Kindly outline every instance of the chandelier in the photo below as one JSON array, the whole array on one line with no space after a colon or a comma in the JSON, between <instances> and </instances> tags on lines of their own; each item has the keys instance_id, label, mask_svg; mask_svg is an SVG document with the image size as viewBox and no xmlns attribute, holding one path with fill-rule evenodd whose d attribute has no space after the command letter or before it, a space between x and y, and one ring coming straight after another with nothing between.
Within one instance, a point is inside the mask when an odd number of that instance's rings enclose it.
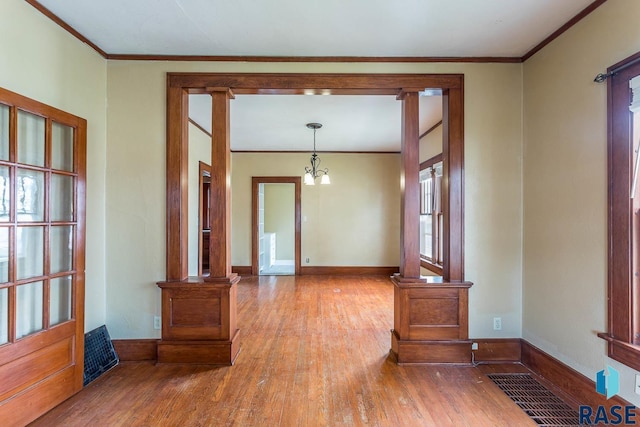
<instances>
[{"instance_id":1,"label":"chandelier","mask_svg":"<svg viewBox=\"0 0 640 427\"><path fill-rule=\"evenodd\" d=\"M307 166L305 167L304 184L307 185L315 185L316 178L321 177L320 184L330 184L330 179L328 173L328 168L322 169L319 168L321 161L316 153L316 130L322 127L322 124L318 123L309 123L305 125L310 129L313 129L314 135L314 142L313 153L310 160L311 164L311 167Z\"/></svg>"}]
</instances>

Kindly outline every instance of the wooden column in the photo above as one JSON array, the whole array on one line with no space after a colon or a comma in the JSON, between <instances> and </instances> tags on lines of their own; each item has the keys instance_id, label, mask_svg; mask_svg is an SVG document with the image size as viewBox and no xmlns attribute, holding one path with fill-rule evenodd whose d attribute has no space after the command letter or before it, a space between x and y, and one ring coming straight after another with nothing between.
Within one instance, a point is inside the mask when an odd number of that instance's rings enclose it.
<instances>
[{"instance_id":1,"label":"wooden column","mask_svg":"<svg viewBox=\"0 0 640 427\"><path fill-rule=\"evenodd\" d=\"M445 244L445 280L441 277L420 277L419 220L420 209L419 158L419 95L417 89L403 89L397 98L402 101L401 183L401 235L400 274L391 277L394 284L394 328L392 332L391 350L398 363L450 363L463 364L471 362L471 343L468 337L468 289L472 283L460 281L455 283L448 281L450 263L446 262L450 245ZM449 191L447 174L451 169L447 160L449 156L448 150L455 149L455 145L444 143L443 150L445 187L443 193ZM444 197L443 209L446 219L450 205L462 209L461 198L452 201L449 197ZM453 256L462 256L461 238L453 243L455 252ZM462 169L454 177L455 189L461 189ZM449 242L448 230L449 222L445 222L444 243ZM462 267L453 274L458 281L462 279ZM453 215L455 221L463 217L461 211ZM448 115L448 109L444 109L443 116ZM448 96L443 102L449 103ZM461 104L454 107L461 108Z\"/></svg>"},{"instance_id":2,"label":"wooden column","mask_svg":"<svg viewBox=\"0 0 640 427\"><path fill-rule=\"evenodd\" d=\"M420 211L420 193L419 174L420 170L419 153L419 95L417 90L410 91L404 90L397 96L402 103L401 167L401 207L400 276L404 279L420 279L419 217Z\"/></svg>"},{"instance_id":3,"label":"wooden column","mask_svg":"<svg viewBox=\"0 0 640 427\"><path fill-rule=\"evenodd\" d=\"M230 140L230 99L234 98L233 94L229 88L212 88L211 92L212 100L212 136L211 161L210 238L209 256L210 260L210 281L230 281L237 275L231 272L231 163Z\"/></svg>"},{"instance_id":4,"label":"wooden column","mask_svg":"<svg viewBox=\"0 0 640 427\"><path fill-rule=\"evenodd\" d=\"M167 144L166 170L167 190L166 210L167 216L166 269L167 281L185 280L188 275L188 248L187 241L188 227L187 202L188 186L188 142L178 144ZM169 87L167 89L167 102L171 107L167 112L167 140L188 141L188 128L179 124L188 122L188 93L180 87Z\"/></svg>"},{"instance_id":5,"label":"wooden column","mask_svg":"<svg viewBox=\"0 0 640 427\"><path fill-rule=\"evenodd\" d=\"M241 277L231 271L231 199L230 176L231 172L230 151L230 100L234 96L229 88L211 88L213 110L212 137L210 220L210 240L209 253L210 275L205 277L185 278L181 280L161 282L157 284L162 290L162 339L158 344L158 363L180 363L232 365L239 352L239 330L237 326L237 283ZM186 261L181 264L186 269Z\"/></svg>"}]
</instances>

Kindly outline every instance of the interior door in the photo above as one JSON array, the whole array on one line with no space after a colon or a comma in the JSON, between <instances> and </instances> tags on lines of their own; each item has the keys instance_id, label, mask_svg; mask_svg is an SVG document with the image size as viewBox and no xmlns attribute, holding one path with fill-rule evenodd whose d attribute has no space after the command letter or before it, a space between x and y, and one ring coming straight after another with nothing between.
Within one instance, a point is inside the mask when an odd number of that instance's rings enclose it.
<instances>
[{"instance_id":1,"label":"interior door","mask_svg":"<svg viewBox=\"0 0 640 427\"><path fill-rule=\"evenodd\" d=\"M83 382L84 334L84 274L86 121L80 118L0 88L0 419L3 425L23 425L31 421L80 390Z\"/></svg>"}]
</instances>

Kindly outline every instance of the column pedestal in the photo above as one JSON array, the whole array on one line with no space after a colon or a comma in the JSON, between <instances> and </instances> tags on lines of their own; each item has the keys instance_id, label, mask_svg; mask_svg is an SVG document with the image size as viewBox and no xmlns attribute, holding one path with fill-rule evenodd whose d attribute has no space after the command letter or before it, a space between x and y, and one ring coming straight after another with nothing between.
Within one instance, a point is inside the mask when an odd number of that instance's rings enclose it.
<instances>
[{"instance_id":1,"label":"column pedestal","mask_svg":"<svg viewBox=\"0 0 640 427\"><path fill-rule=\"evenodd\" d=\"M438 363L471 364L471 342L468 338L468 290L473 284L469 282L443 282L441 277L428 277L417 279L407 279L395 274L391 279L394 284L394 327L391 338L391 350L398 364L415 364Z\"/></svg>"},{"instance_id":2,"label":"column pedestal","mask_svg":"<svg viewBox=\"0 0 640 427\"><path fill-rule=\"evenodd\" d=\"M159 282L158 286L162 289L162 339L158 344L157 363L177 363L223 365L233 365L240 349L239 330L236 323L237 290L236 285L240 278L234 274L227 278L190 278L184 281L168 282Z\"/></svg>"}]
</instances>

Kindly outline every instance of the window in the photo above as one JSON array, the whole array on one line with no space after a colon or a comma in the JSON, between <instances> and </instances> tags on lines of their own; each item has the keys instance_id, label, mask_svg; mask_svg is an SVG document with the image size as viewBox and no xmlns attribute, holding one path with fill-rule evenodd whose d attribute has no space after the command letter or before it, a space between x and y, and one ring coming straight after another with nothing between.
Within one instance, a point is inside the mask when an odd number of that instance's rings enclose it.
<instances>
[{"instance_id":1,"label":"window","mask_svg":"<svg viewBox=\"0 0 640 427\"><path fill-rule=\"evenodd\" d=\"M441 237L443 229L443 216L441 208L442 180L442 156L440 155L421 163L420 180L420 249L421 265L434 273L442 275L442 271L443 261L442 256L443 250Z\"/></svg>"},{"instance_id":2,"label":"window","mask_svg":"<svg viewBox=\"0 0 640 427\"><path fill-rule=\"evenodd\" d=\"M608 89L609 107L608 116L609 130L608 153L608 181L609 185L608 208L608 332L598 335L608 341L608 356L635 369L640 369L640 183L634 186L634 181L640 180L640 168L635 167L638 160L638 146L640 139L640 59L639 54L609 69L616 72L610 77Z\"/></svg>"}]
</instances>

